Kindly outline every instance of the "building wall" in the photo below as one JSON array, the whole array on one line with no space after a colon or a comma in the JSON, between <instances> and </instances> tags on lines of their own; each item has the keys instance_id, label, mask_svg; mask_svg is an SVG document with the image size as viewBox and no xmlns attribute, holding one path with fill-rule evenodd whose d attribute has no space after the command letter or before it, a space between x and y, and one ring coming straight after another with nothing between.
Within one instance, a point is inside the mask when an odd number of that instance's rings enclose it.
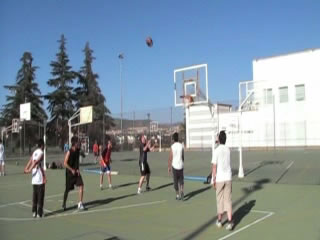
<instances>
[{"instance_id":1,"label":"building wall","mask_svg":"<svg viewBox=\"0 0 320 240\"><path fill-rule=\"evenodd\" d=\"M253 61L253 76L255 96L255 101L251 104L258 104L249 111L245 110L241 113L241 118L239 112L217 112L214 107L204 106L190 106L186 111L187 137L187 147L196 148L204 148L211 147L214 134L221 130L225 130L227 134L227 145L231 147L238 147L241 141L243 147L253 147L320 146L320 111L318 108L320 101L320 49L315 49L267 58L257 59ZM305 97L304 101L296 101L296 85L304 84L305 88ZM280 87L288 87L288 101L284 103L280 103ZM273 102L268 104L265 101L265 96L264 89L272 89L273 98ZM242 135L238 134L242 128Z\"/></svg>"}]
</instances>

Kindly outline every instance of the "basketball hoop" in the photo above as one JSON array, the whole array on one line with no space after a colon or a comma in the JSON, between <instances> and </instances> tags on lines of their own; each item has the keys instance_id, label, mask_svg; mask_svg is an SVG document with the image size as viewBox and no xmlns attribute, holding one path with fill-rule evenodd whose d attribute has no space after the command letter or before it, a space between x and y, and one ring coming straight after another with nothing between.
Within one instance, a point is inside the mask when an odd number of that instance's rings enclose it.
<instances>
[{"instance_id":1,"label":"basketball hoop","mask_svg":"<svg viewBox=\"0 0 320 240\"><path fill-rule=\"evenodd\" d=\"M19 133L20 129L19 128L20 124L20 120L15 118L13 119L12 120L12 133Z\"/></svg>"},{"instance_id":2,"label":"basketball hoop","mask_svg":"<svg viewBox=\"0 0 320 240\"><path fill-rule=\"evenodd\" d=\"M179 97L183 99L184 107L184 108L188 108L191 104L193 104L194 101L192 96L190 95L184 95L186 96L181 96Z\"/></svg>"}]
</instances>

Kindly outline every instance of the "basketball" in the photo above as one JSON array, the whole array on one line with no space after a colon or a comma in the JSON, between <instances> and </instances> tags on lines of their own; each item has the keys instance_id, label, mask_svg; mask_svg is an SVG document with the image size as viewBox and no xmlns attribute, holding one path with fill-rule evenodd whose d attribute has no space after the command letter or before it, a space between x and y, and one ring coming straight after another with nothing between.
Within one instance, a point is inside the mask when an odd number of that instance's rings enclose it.
<instances>
[{"instance_id":1,"label":"basketball","mask_svg":"<svg viewBox=\"0 0 320 240\"><path fill-rule=\"evenodd\" d=\"M151 37L147 37L146 39L146 43L148 47L152 47L153 45L153 41Z\"/></svg>"}]
</instances>

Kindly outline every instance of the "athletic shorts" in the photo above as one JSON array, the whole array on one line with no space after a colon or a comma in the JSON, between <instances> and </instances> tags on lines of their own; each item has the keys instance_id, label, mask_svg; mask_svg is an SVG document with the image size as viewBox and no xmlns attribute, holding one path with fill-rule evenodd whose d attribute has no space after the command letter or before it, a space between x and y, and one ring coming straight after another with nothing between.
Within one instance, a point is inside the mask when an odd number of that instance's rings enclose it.
<instances>
[{"instance_id":1,"label":"athletic shorts","mask_svg":"<svg viewBox=\"0 0 320 240\"><path fill-rule=\"evenodd\" d=\"M109 163L107 166L106 164L106 167L101 166L100 171L101 169L100 173L102 174L106 173L108 173L106 174L111 173L111 167Z\"/></svg>"},{"instance_id":2,"label":"athletic shorts","mask_svg":"<svg viewBox=\"0 0 320 240\"><path fill-rule=\"evenodd\" d=\"M78 175L69 175L69 173L66 177L66 190L68 190L69 191L74 189L74 186L78 186L77 187L84 185L83 182L82 178L80 174Z\"/></svg>"},{"instance_id":3,"label":"athletic shorts","mask_svg":"<svg viewBox=\"0 0 320 240\"><path fill-rule=\"evenodd\" d=\"M0 160L0 165L3 166L5 165L5 161L4 160Z\"/></svg>"},{"instance_id":4,"label":"athletic shorts","mask_svg":"<svg viewBox=\"0 0 320 240\"><path fill-rule=\"evenodd\" d=\"M150 168L147 162L143 163L139 163L140 170L141 176L144 176L151 173Z\"/></svg>"},{"instance_id":5,"label":"athletic shorts","mask_svg":"<svg viewBox=\"0 0 320 240\"><path fill-rule=\"evenodd\" d=\"M232 207L232 198L231 200L232 194L232 182L230 181L227 181L223 182L217 182L216 185L216 191L217 209L217 213L219 214L223 214L224 212L231 211Z\"/></svg>"}]
</instances>

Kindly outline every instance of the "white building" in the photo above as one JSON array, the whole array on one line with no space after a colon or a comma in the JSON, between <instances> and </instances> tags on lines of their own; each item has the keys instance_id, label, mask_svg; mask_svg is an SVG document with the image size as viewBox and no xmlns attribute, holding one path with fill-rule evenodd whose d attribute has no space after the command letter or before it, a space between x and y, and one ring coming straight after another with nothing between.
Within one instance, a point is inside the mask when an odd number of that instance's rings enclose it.
<instances>
[{"instance_id":1,"label":"white building","mask_svg":"<svg viewBox=\"0 0 320 240\"><path fill-rule=\"evenodd\" d=\"M227 144L232 147L238 147L241 139L242 147L283 147L306 146L320 146L320 112L317 108L320 102L320 49L311 49L287 54L264 58L260 58L253 60L253 80L246 83L239 83L239 93L241 112L227 110L219 111L217 105L194 105L189 107L186 111L187 139L187 147L193 148L206 147L211 147L213 136L220 130L226 130L227 134ZM240 137L240 128L242 133Z\"/></svg>"}]
</instances>

